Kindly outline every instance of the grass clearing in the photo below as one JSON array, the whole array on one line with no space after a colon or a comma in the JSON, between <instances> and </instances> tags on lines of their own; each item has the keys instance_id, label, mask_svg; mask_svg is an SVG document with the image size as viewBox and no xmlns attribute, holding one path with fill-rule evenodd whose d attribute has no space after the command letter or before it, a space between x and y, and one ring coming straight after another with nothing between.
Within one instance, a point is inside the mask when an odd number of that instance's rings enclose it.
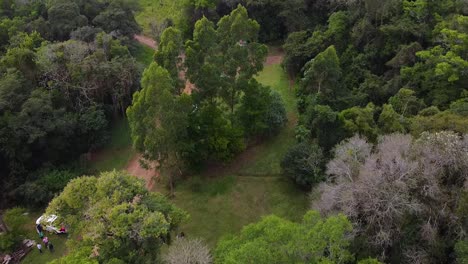
<instances>
[{"instance_id":1,"label":"grass clearing","mask_svg":"<svg viewBox=\"0 0 468 264\"><path fill-rule=\"evenodd\" d=\"M190 213L190 220L179 228L189 236L201 238L207 242L213 248L222 236L239 232L244 225L258 221L263 215L274 214L295 221L301 219L307 208L308 201L306 195L298 191L290 182L278 177L257 177L225 176L221 178L203 179L202 186L200 189L200 182L197 178L188 180L177 187L175 197L173 201L176 205Z\"/></svg>"},{"instance_id":2,"label":"grass clearing","mask_svg":"<svg viewBox=\"0 0 468 264\"><path fill-rule=\"evenodd\" d=\"M120 170L125 169L125 168L129 162L134 156L136 154L132 147L132 144L130 136L130 129L128 123L126 119L119 121L112 126L111 133L109 143L102 150L97 152L93 158L92 162L90 162L88 170L92 172L97 172L110 171L115 169Z\"/></svg>"},{"instance_id":3,"label":"grass clearing","mask_svg":"<svg viewBox=\"0 0 468 264\"><path fill-rule=\"evenodd\" d=\"M155 51L151 48L136 42L135 47L132 51L132 55L145 69L153 60L153 59Z\"/></svg>"},{"instance_id":4,"label":"grass clearing","mask_svg":"<svg viewBox=\"0 0 468 264\"><path fill-rule=\"evenodd\" d=\"M42 249L43 253L41 255L36 246L31 250L21 262L21 263L26 264L38 264L47 263L53 260L61 257L66 254L67 249L66 244L67 239L67 235L58 235L45 232L44 235L48 237L50 242L54 245L54 252L50 252L49 250L45 248L44 244L42 244L43 248ZM29 221L26 227L27 231L27 237L37 242L41 242L41 241L35 229L35 225L36 219L42 214L38 213L31 213L28 215Z\"/></svg>"}]
</instances>

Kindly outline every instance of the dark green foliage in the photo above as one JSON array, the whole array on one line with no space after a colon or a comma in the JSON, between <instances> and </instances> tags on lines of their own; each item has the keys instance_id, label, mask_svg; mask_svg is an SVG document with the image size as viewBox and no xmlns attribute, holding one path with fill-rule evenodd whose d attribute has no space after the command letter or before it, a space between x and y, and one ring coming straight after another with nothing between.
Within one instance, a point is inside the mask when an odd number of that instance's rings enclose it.
<instances>
[{"instance_id":1,"label":"dark green foliage","mask_svg":"<svg viewBox=\"0 0 468 264\"><path fill-rule=\"evenodd\" d=\"M241 100L241 104L238 115L243 125L245 133L249 136L270 136L276 134L283 127L287 120L285 107L283 101L278 93L273 93L269 87L265 87L254 80L252 80L244 90L244 95Z\"/></svg>"},{"instance_id":2,"label":"dark green foliage","mask_svg":"<svg viewBox=\"0 0 468 264\"><path fill-rule=\"evenodd\" d=\"M62 191L69 181L78 176L76 173L66 170L60 170L55 169L51 170L46 170L38 171L33 173L36 180L29 182L27 182L18 187L14 192L17 199L25 204L29 206L42 206L47 205L48 202Z\"/></svg>"},{"instance_id":3,"label":"dark green foliage","mask_svg":"<svg viewBox=\"0 0 468 264\"><path fill-rule=\"evenodd\" d=\"M36 203L44 204L57 190L49 190L35 181L39 176L29 177L31 172L41 168L62 165L76 159L83 153L94 151L106 142L109 119L124 115L133 93L138 88L139 70L137 63L130 55L127 47L118 38L131 37L138 29L133 17L135 6L125 1L75 1L53 0L51 1L2 1L1 6L9 8L2 9L0 21L0 174L5 175L0 185L2 207L10 200L25 201L32 199L32 192L40 193ZM26 199L16 188L26 182L28 193ZM99 28L92 21L99 16L98 22L107 27ZM45 40L60 41L65 42L49 42ZM70 36L76 40L69 40Z\"/></svg>"},{"instance_id":4,"label":"dark green foliage","mask_svg":"<svg viewBox=\"0 0 468 264\"><path fill-rule=\"evenodd\" d=\"M346 134L343 126L344 126L343 120L339 118L339 113L332 110L330 106L324 105L315 104L313 99L306 111L301 117L301 122L310 132L310 136L317 139L317 143L327 152L334 146L342 140L343 140Z\"/></svg>"},{"instance_id":5,"label":"dark green foliage","mask_svg":"<svg viewBox=\"0 0 468 264\"><path fill-rule=\"evenodd\" d=\"M88 20L85 16L80 14L80 10L78 5L74 1L60 0L55 0L49 2L47 16L50 23L52 27L54 38L61 40L69 39L71 32L80 27L84 26L88 24Z\"/></svg>"},{"instance_id":6,"label":"dark green foliage","mask_svg":"<svg viewBox=\"0 0 468 264\"><path fill-rule=\"evenodd\" d=\"M292 179L297 184L302 187L309 188L319 183L325 179L323 174L324 158L322 150L317 144L306 142L304 142L292 147L286 154L281 163L283 174Z\"/></svg>"},{"instance_id":7,"label":"dark green foliage","mask_svg":"<svg viewBox=\"0 0 468 264\"><path fill-rule=\"evenodd\" d=\"M106 8L93 19L92 21L95 26L102 28L105 32L112 33L119 36L123 36L131 39L133 35L139 32L140 28L136 22L133 13L137 8L135 3L131 1L119 0L108 1Z\"/></svg>"}]
</instances>

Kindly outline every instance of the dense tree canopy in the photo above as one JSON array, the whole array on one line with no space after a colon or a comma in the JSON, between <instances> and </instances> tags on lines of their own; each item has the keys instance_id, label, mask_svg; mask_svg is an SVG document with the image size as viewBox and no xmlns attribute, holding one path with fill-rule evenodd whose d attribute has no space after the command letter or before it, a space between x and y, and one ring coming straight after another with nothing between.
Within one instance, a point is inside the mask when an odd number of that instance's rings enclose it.
<instances>
[{"instance_id":1,"label":"dense tree canopy","mask_svg":"<svg viewBox=\"0 0 468 264\"><path fill-rule=\"evenodd\" d=\"M123 172L113 172L103 173L98 177L82 177L72 180L65 188L61 194L52 200L45 213L59 215L63 221L70 225L70 230L83 238L73 248L72 256L77 256L91 263L95 260L99 262L106 262L114 259L129 263L145 263L158 258L159 249L163 243L168 241L171 232L187 217L186 213L172 205L160 194L147 191L143 182ZM64 257L66 264L66 260L70 257Z\"/></svg>"},{"instance_id":2,"label":"dense tree canopy","mask_svg":"<svg viewBox=\"0 0 468 264\"><path fill-rule=\"evenodd\" d=\"M268 216L264 218L259 222L244 227L240 235L226 238L219 243L215 251L215 259L216 263L347 263L355 258L348 250L351 240L352 225L343 214L338 215L323 219L317 211L309 211L304 217L302 223L294 223L275 216Z\"/></svg>"}]
</instances>

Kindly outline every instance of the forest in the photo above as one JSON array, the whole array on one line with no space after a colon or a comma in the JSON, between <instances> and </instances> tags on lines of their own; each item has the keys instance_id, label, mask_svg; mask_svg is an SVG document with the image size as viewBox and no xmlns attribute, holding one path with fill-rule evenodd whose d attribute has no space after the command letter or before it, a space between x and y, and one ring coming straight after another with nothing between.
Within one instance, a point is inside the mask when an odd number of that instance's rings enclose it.
<instances>
[{"instance_id":1,"label":"forest","mask_svg":"<svg viewBox=\"0 0 468 264\"><path fill-rule=\"evenodd\" d=\"M368 264L389 263L468 263L468 1L462 0L26 0L0 0L0 259L17 263L88 264L153 263L181 264L306 263ZM58 216L54 224L67 234L46 234L51 240L44 243L41 224L38 216ZM24 251L23 239L32 239L34 246Z\"/></svg>"}]
</instances>

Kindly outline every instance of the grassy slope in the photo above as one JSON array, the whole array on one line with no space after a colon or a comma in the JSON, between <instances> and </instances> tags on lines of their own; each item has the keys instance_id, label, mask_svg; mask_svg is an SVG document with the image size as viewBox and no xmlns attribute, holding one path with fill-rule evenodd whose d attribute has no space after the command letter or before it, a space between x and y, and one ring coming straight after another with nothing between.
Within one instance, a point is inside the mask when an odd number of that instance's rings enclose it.
<instances>
[{"instance_id":1,"label":"grassy slope","mask_svg":"<svg viewBox=\"0 0 468 264\"><path fill-rule=\"evenodd\" d=\"M176 188L175 204L189 212L191 219L180 228L189 236L205 239L212 247L224 235L236 233L245 225L257 221L263 216L269 214L275 214L293 220L300 220L308 206L308 200L306 195L296 189L294 185L279 175L280 171L279 163L283 155L294 141L294 125L296 118L294 92L288 88L288 81L286 76L279 65L272 65L267 67L257 78L260 82L269 85L283 96L287 107L290 122L286 128L276 137L267 142L248 150L248 158L235 161L243 164L234 164L235 168L241 168L236 171L229 170L222 172L214 178L201 175L184 182Z\"/></svg>"},{"instance_id":2,"label":"grassy slope","mask_svg":"<svg viewBox=\"0 0 468 264\"><path fill-rule=\"evenodd\" d=\"M136 20L143 30L144 35L153 37L151 30L150 23L155 23L159 25L166 19L171 19L174 23L178 24L179 18L183 12L183 7L186 0L138 0L140 5L141 10L136 16Z\"/></svg>"}]
</instances>

